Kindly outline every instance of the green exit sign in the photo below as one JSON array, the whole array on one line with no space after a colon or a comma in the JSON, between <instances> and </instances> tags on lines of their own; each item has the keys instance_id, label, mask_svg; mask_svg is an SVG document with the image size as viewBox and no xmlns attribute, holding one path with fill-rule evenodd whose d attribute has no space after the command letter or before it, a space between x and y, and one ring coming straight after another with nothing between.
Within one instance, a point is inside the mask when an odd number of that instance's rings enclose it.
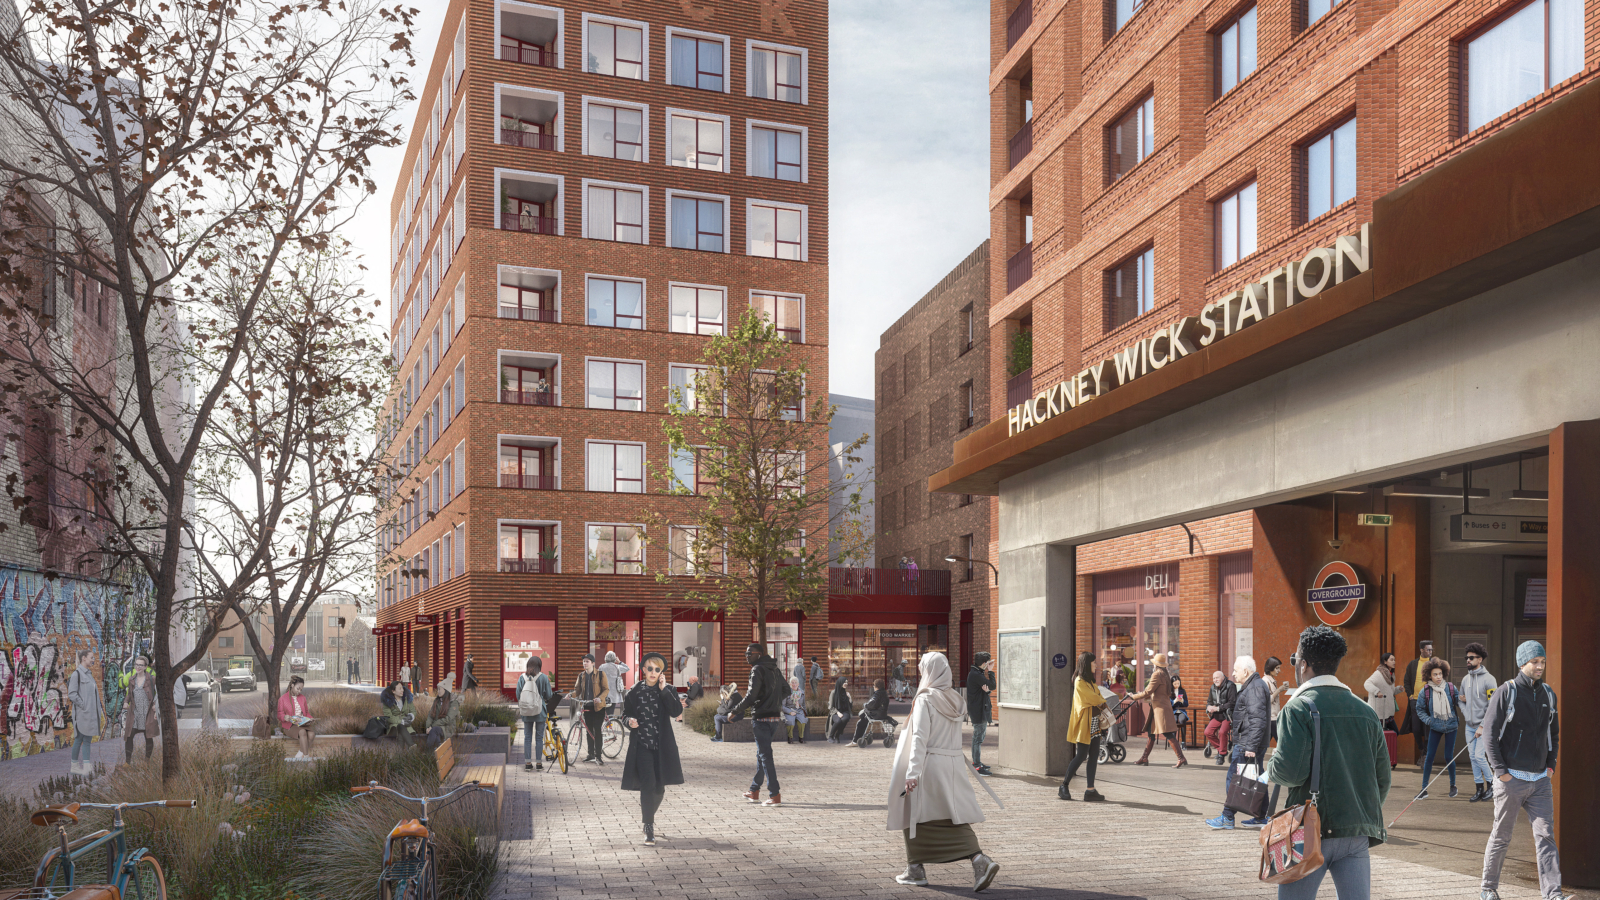
<instances>
[{"instance_id":1,"label":"green exit sign","mask_svg":"<svg viewBox=\"0 0 1600 900\"><path fill-rule=\"evenodd\" d=\"M1359 525L1367 526L1388 527L1392 525L1393 521L1393 516L1388 514L1359 514L1357 520Z\"/></svg>"}]
</instances>

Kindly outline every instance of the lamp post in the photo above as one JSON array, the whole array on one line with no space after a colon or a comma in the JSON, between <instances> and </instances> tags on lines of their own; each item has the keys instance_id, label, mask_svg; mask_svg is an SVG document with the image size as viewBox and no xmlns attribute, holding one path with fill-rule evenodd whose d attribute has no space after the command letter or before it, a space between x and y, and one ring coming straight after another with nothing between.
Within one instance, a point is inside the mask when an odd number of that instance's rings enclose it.
<instances>
[{"instance_id":1,"label":"lamp post","mask_svg":"<svg viewBox=\"0 0 1600 900\"><path fill-rule=\"evenodd\" d=\"M979 563L987 566L994 572L995 586L999 585L998 569L991 563L985 560L968 557L952 555L947 555L944 559L945 562L950 563L958 562Z\"/></svg>"}]
</instances>

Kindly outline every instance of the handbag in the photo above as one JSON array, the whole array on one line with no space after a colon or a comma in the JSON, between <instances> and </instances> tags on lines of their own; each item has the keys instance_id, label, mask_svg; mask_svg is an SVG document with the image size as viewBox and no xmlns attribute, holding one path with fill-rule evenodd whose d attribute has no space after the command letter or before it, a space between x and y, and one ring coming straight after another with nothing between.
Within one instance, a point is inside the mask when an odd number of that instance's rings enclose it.
<instances>
[{"instance_id":1,"label":"handbag","mask_svg":"<svg viewBox=\"0 0 1600 900\"><path fill-rule=\"evenodd\" d=\"M1310 796L1306 802L1272 815L1260 834L1261 858L1259 877L1261 881L1273 884L1284 884L1300 880L1324 864L1324 858L1321 848L1321 824L1317 806L1320 795L1320 764L1321 758L1320 715L1314 703L1308 700L1313 727L1313 746L1309 784ZM1268 812L1276 806L1278 787L1274 785Z\"/></svg>"},{"instance_id":2,"label":"handbag","mask_svg":"<svg viewBox=\"0 0 1600 900\"><path fill-rule=\"evenodd\" d=\"M1225 806L1229 809L1248 813L1251 818L1262 818L1268 809L1270 787L1262 780L1260 767L1253 763L1242 767L1227 784Z\"/></svg>"},{"instance_id":3,"label":"handbag","mask_svg":"<svg viewBox=\"0 0 1600 900\"><path fill-rule=\"evenodd\" d=\"M1099 730L1101 734L1109 734L1115 723L1115 718L1108 709L1102 708L1097 715L1097 720L1099 724Z\"/></svg>"}]
</instances>

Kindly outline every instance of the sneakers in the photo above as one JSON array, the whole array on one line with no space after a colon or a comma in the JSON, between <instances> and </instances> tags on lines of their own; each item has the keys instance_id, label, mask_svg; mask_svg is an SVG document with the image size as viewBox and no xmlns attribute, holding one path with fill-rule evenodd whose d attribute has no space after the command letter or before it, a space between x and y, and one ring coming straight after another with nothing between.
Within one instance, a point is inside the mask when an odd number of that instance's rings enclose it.
<instances>
[{"instance_id":1,"label":"sneakers","mask_svg":"<svg viewBox=\"0 0 1600 900\"><path fill-rule=\"evenodd\" d=\"M1215 758L1214 763L1219 766L1226 765L1227 761L1223 757L1222 755L1218 754Z\"/></svg>"},{"instance_id":2,"label":"sneakers","mask_svg":"<svg viewBox=\"0 0 1600 900\"><path fill-rule=\"evenodd\" d=\"M925 869L922 864L910 864L902 874L896 876L895 881L900 884L916 886L926 886L928 883L926 878Z\"/></svg>"},{"instance_id":3,"label":"sneakers","mask_svg":"<svg viewBox=\"0 0 1600 900\"><path fill-rule=\"evenodd\" d=\"M765 807L776 807L782 805L781 794L777 793L774 793L765 801L761 805Z\"/></svg>"},{"instance_id":4,"label":"sneakers","mask_svg":"<svg viewBox=\"0 0 1600 900\"><path fill-rule=\"evenodd\" d=\"M710 742L723 742L723 739L719 737L712 737Z\"/></svg>"},{"instance_id":5,"label":"sneakers","mask_svg":"<svg viewBox=\"0 0 1600 900\"><path fill-rule=\"evenodd\" d=\"M999 870L999 865L980 851L972 859L974 875L974 892L981 892L990 886Z\"/></svg>"},{"instance_id":6,"label":"sneakers","mask_svg":"<svg viewBox=\"0 0 1600 900\"><path fill-rule=\"evenodd\" d=\"M536 762L534 766L535 770L542 771L544 767L543 768L542 762Z\"/></svg>"},{"instance_id":7,"label":"sneakers","mask_svg":"<svg viewBox=\"0 0 1600 900\"><path fill-rule=\"evenodd\" d=\"M1487 889L1480 892L1480 900L1500 900L1497 890L1491 889Z\"/></svg>"},{"instance_id":8,"label":"sneakers","mask_svg":"<svg viewBox=\"0 0 1600 900\"><path fill-rule=\"evenodd\" d=\"M1063 784L1058 787L1058 799L1065 801L1071 801L1074 799L1071 794L1066 785Z\"/></svg>"},{"instance_id":9,"label":"sneakers","mask_svg":"<svg viewBox=\"0 0 1600 900\"><path fill-rule=\"evenodd\" d=\"M749 803L759 803L760 799L759 790L751 790L741 794Z\"/></svg>"},{"instance_id":10,"label":"sneakers","mask_svg":"<svg viewBox=\"0 0 1600 900\"><path fill-rule=\"evenodd\" d=\"M1416 796L1415 800L1420 800L1427 799L1428 795L1428 790L1423 790Z\"/></svg>"},{"instance_id":11,"label":"sneakers","mask_svg":"<svg viewBox=\"0 0 1600 900\"><path fill-rule=\"evenodd\" d=\"M1452 785L1449 790L1449 794L1448 795L1450 798L1454 798L1458 796L1458 790L1456 786Z\"/></svg>"},{"instance_id":12,"label":"sneakers","mask_svg":"<svg viewBox=\"0 0 1600 900\"><path fill-rule=\"evenodd\" d=\"M643 826L645 837L644 846L651 847L656 846L656 840L653 827L653 823L645 822Z\"/></svg>"},{"instance_id":13,"label":"sneakers","mask_svg":"<svg viewBox=\"0 0 1600 900\"><path fill-rule=\"evenodd\" d=\"M1084 793L1083 798L1084 802L1104 802L1105 798L1099 792L1092 788L1088 788Z\"/></svg>"},{"instance_id":14,"label":"sneakers","mask_svg":"<svg viewBox=\"0 0 1600 900\"><path fill-rule=\"evenodd\" d=\"M523 767L525 771L529 771L533 770L534 766L532 762L525 762Z\"/></svg>"},{"instance_id":15,"label":"sneakers","mask_svg":"<svg viewBox=\"0 0 1600 900\"><path fill-rule=\"evenodd\" d=\"M1240 826L1245 827L1260 828L1265 826L1269 821L1263 817L1255 817L1243 821Z\"/></svg>"},{"instance_id":16,"label":"sneakers","mask_svg":"<svg viewBox=\"0 0 1600 900\"><path fill-rule=\"evenodd\" d=\"M989 766L980 764L974 767L976 774L985 777L989 777L993 774Z\"/></svg>"},{"instance_id":17,"label":"sneakers","mask_svg":"<svg viewBox=\"0 0 1600 900\"><path fill-rule=\"evenodd\" d=\"M1214 830L1233 830L1235 826L1234 820L1223 815L1205 820L1205 824Z\"/></svg>"}]
</instances>

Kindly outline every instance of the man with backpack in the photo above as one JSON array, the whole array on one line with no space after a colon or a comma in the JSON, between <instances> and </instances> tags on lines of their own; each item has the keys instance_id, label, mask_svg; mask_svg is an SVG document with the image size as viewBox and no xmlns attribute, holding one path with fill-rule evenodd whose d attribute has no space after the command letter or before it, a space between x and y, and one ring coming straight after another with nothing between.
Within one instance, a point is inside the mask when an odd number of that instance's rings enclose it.
<instances>
[{"instance_id":1,"label":"man with backpack","mask_svg":"<svg viewBox=\"0 0 1600 900\"><path fill-rule=\"evenodd\" d=\"M1546 667L1545 649L1540 642L1530 640L1520 644L1515 657L1520 670L1513 680L1499 687L1490 698L1481 725L1484 738L1484 752L1495 778L1492 784L1495 812L1493 826L1486 846L1480 900L1499 900L1498 887L1501 870L1519 810L1526 810L1534 836L1541 892L1546 900L1572 900L1562 893L1559 857L1553 833L1554 811L1551 781L1559 747L1559 722L1556 693L1543 681Z\"/></svg>"},{"instance_id":2,"label":"man with backpack","mask_svg":"<svg viewBox=\"0 0 1600 900\"><path fill-rule=\"evenodd\" d=\"M524 770L543 770L543 751L536 754L534 749L542 744L548 713L552 699L552 690L548 679L542 672L542 658L532 656L527 664L525 673L519 677L517 685L518 709L524 724L525 745L524 750Z\"/></svg>"}]
</instances>

